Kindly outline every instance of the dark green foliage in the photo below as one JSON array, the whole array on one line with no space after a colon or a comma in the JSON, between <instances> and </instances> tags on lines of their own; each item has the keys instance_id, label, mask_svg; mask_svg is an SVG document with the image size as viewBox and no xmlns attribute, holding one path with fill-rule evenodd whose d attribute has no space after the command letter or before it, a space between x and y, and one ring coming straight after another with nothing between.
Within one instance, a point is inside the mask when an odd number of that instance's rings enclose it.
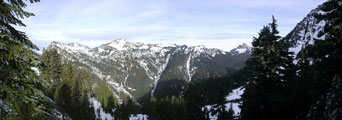
<instances>
[{"instance_id":1,"label":"dark green foliage","mask_svg":"<svg viewBox=\"0 0 342 120\"><path fill-rule=\"evenodd\" d=\"M132 114L137 114L138 112L138 107L135 102L132 98L128 98L128 100L118 106L114 113L115 120L116 119L121 120L128 120L129 116Z\"/></svg>"},{"instance_id":2,"label":"dark green foliage","mask_svg":"<svg viewBox=\"0 0 342 120\"><path fill-rule=\"evenodd\" d=\"M246 72L250 75L247 83L245 87L246 89L242 97L243 102L241 114L242 119L253 119L257 118L262 119L295 119L291 111L291 95L287 94L290 92L289 85L296 79L295 72L295 68L291 54L288 50L288 46L286 43L278 34L279 33L277 29L276 21L273 17L273 22L263 28L260 32L258 37L253 40L252 56L246 63Z\"/></svg>"},{"instance_id":3,"label":"dark green foliage","mask_svg":"<svg viewBox=\"0 0 342 120\"><path fill-rule=\"evenodd\" d=\"M66 113L70 113L73 111L72 108L72 82L74 75L74 73L75 71L70 62L69 62L63 65L63 71L61 77L62 75L62 81L61 85L57 87L57 91L54 98L55 98L56 106L57 104L58 108ZM72 116L71 114L70 117Z\"/></svg>"},{"instance_id":4,"label":"dark green foliage","mask_svg":"<svg viewBox=\"0 0 342 120\"><path fill-rule=\"evenodd\" d=\"M44 50L43 54L40 56L40 60L43 64L41 68L40 69L40 73L39 77L44 80L48 81L50 86L47 86L45 92L51 98L53 98L57 88L57 86L60 86L61 82L61 76L62 70L61 57L58 53L56 49L53 49L49 50Z\"/></svg>"},{"instance_id":5,"label":"dark green foliage","mask_svg":"<svg viewBox=\"0 0 342 120\"><path fill-rule=\"evenodd\" d=\"M75 120L79 119L81 120L81 117L86 117L84 118L90 119L95 118L94 109L90 106L89 97L89 93L88 91L90 87L89 84L90 77L89 73L85 70L77 70L73 67L71 62L65 62L63 69L62 75L63 81L57 92L55 97L56 103L61 110L65 112L68 116ZM87 105L85 106L82 105Z\"/></svg>"},{"instance_id":6,"label":"dark green foliage","mask_svg":"<svg viewBox=\"0 0 342 120\"><path fill-rule=\"evenodd\" d=\"M185 80L179 79L173 79L171 80L163 81L159 81L156 90L155 88L155 92L153 96L159 98L164 98L170 96L176 96L181 95L182 91L184 91L184 89L186 86L187 85Z\"/></svg>"},{"instance_id":7,"label":"dark green foliage","mask_svg":"<svg viewBox=\"0 0 342 120\"><path fill-rule=\"evenodd\" d=\"M57 108L61 111L62 115L62 119L70 118L76 120L96 119L95 118L94 108L90 104L89 97L91 93L90 85L91 77L90 73L86 70L76 69L71 62L65 60L63 65L61 61L61 58L56 49L51 49L46 51L45 49L40 59L45 66L41 70L42 72L40 76L43 80L44 79L48 80L51 85L46 88L46 92L54 97ZM56 90L50 90L54 88Z\"/></svg>"},{"instance_id":8,"label":"dark green foliage","mask_svg":"<svg viewBox=\"0 0 342 120\"><path fill-rule=\"evenodd\" d=\"M118 101L113 97L115 96L111 95L107 98L107 102L108 102L106 107L104 107L104 110L107 112L112 114L113 116L114 112L113 113L114 107L115 109L118 105Z\"/></svg>"},{"instance_id":9,"label":"dark green foliage","mask_svg":"<svg viewBox=\"0 0 342 120\"><path fill-rule=\"evenodd\" d=\"M152 97L150 102L143 104L142 108L142 113L147 114L149 120L187 120L188 118L188 111L187 113L185 100L179 97L174 97L174 96L170 98L168 97L160 99L155 99L157 98Z\"/></svg>"},{"instance_id":10,"label":"dark green foliage","mask_svg":"<svg viewBox=\"0 0 342 120\"><path fill-rule=\"evenodd\" d=\"M99 101L101 103L101 107L103 108L105 112L113 114L113 109L117 107L118 105L117 106L118 101L114 96L113 92L110 88L110 87L106 81L106 80L104 77L97 85L94 91L94 95L97 101Z\"/></svg>"},{"instance_id":11,"label":"dark green foliage","mask_svg":"<svg viewBox=\"0 0 342 120\"><path fill-rule=\"evenodd\" d=\"M217 113L222 114L220 113L227 112L223 108L227 101L225 100L225 96L227 96L232 89L235 88L240 85L236 78L240 78L240 72L237 72L237 74L230 77L218 78L212 78L195 80L190 82L184 96L185 101L187 110L190 111L189 114L190 119L208 119L208 115L210 111L213 113ZM214 108L220 109L217 111L210 110L204 111L202 111L202 107L203 107L207 105L212 105L216 104L218 106Z\"/></svg>"},{"instance_id":12,"label":"dark green foliage","mask_svg":"<svg viewBox=\"0 0 342 120\"><path fill-rule=\"evenodd\" d=\"M1 18L0 23L0 102L0 119L36 119L40 118L53 119L47 117L53 117L51 114L51 101L45 96L41 90L46 86L46 82L38 78L37 74L30 68L34 67L38 68L39 64L37 54L32 50L39 50L29 39L25 33L16 29L15 26L26 26L21 20L29 17L35 15L22 9L26 7L26 3L21 0L1 0L0 9L0 14ZM30 0L30 4L31 3L39 2L39 0Z\"/></svg>"}]
</instances>

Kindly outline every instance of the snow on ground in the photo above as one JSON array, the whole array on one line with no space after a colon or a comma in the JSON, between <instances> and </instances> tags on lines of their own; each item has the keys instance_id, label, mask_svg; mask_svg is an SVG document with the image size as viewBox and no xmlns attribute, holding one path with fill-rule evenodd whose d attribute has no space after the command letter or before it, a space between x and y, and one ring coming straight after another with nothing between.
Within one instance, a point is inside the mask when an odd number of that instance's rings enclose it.
<instances>
[{"instance_id":1,"label":"snow on ground","mask_svg":"<svg viewBox=\"0 0 342 120\"><path fill-rule=\"evenodd\" d=\"M190 53L186 63L187 73L189 78L188 79L190 82L192 77L190 70L192 69L190 69L191 65L190 67L191 61L191 57L192 57L191 53Z\"/></svg>"},{"instance_id":2,"label":"snow on ground","mask_svg":"<svg viewBox=\"0 0 342 120\"><path fill-rule=\"evenodd\" d=\"M227 102L229 103L225 104L228 109L229 109L230 105L230 103L229 102L233 100L236 100L241 99L241 96L244 92L245 88L241 87L235 89L233 89L231 93L227 96L225 97ZM240 103L233 102L235 103L232 103L233 111L234 111L234 115L236 115L236 116L240 114L241 110L239 106L242 103L238 102Z\"/></svg>"},{"instance_id":3,"label":"snow on ground","mask_svg":"<svg viewBox=\"0 0 342 120\"><path fill-rule=\"evenodd\" d=\"M106 112L102 109L101 104L101 103L97 101L94 97L91 97L89 101L93 104L96 117L101 119L102 120L114 120L114 118L108 113L104 113ZM100 113L97 112L99 109Z\"/></svg>"},{"instance_id":4,"label":"snow on ground","mask_svg":"<svg viewBox=\"0 0 342 120\"><path fill-rule=\"evenodd\" d=\"M148 115L142 114L137 114L135 115L131 114L129 118L129 120L148 120Z\"/></svg>"},{"instance_id":5,"label":"snow on ground","mask_svg":"<svg viewBox=\"0 0 342 120\"><path fill-rule=\"evenodd\" d=\"M232 100L241 99L241 95L243 94L245 89L242 87L238 87L240 88L233 89L231 93L227 96L224 98L226 98L226 102L227 100L228 102Z\"/></svg>"},{"instance_id":6,"label":"snow on ground","mask_svg":"<svg viewBox=\"0 0 342 120\"><path fill-rule=\"evenodd\" d=\"M213 106L216 106L216 104L214 105L207 105L203 107L202 106L202 111L216 110L218 109ZM218 114L216 114L212 115L211 111L209 114L209 120L217 120L217 118Z\"/></svg>"},{"instance_id":7,"label":"snow on ground","mask_svg":"<svg viewBox=\"0 0 342 120\"><path fill-rule=\"evenodd\" d=\"M159 80L162 74L166 68L169 62L170 54L166 57L168 58L165 60L165 64L161 65L163 66L159 68L161 69L159 69L157 74L158 74L156 79L155 79L153 88L151 92L151 95L152 97L157 86Z\"/></svg>"},{"instance_id":8,"label":"snow on ground","mask_svg":"<svg viewBox=\"0 0 342 120\"><path fill-rule=\"evenodd\" d=\"M241 95L243 94L245 89L242 87L238 87L240 88L233 89L231 93L227 96L225 98L227 102L225 105L226 106L226 110L227 112L230 108L232 103L232 108L234 112L234 116L238 116L240 114L241 110L239 106L242 103L240 102L236 102L233 100L237 100L241 99ZM203 107L202 106L202 111L207 110L217 110L216 106L218 105L215 104L213 105L207 105ZM209 119L212 120L217 120L217 118L218 114L216 114L212 115L210 111L209 115Z\"/></svg>"}]
</instances>

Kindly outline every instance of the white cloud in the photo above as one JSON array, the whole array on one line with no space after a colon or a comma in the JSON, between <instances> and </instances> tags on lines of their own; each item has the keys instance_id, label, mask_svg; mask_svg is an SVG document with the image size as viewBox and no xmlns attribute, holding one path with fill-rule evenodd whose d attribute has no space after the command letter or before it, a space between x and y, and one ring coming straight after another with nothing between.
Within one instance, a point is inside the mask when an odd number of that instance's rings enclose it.
<instances>
[{"instance_id":1,"label":"white cloud","mask_svg":"<svg viewBox=\"0 0 342 120\"><path fill-rule=\"evenodd\" d=\"M49 0L44 0L39 3L29 5L28 10L33 12L38 16L23 20L27 24L27 28L19 28L27 33L34 43L41 45L47 45L36 42L56 41L69 42L78 42L93 47L110 41L114 39L125 38L132 41L172 43L194 45L203 45L228 50L242 43L247 43L252 41L252 36L255 36L263 26L271 21L271 15L275 15L279 22L279 28L281 35L285 35L312 9L325 0L227 0L212 0L208 1L188 0L103 0L96 1L90 0L61 0L57 1ZM41 48L48 46L40 46Z\"/></svg>"}]
</instances>

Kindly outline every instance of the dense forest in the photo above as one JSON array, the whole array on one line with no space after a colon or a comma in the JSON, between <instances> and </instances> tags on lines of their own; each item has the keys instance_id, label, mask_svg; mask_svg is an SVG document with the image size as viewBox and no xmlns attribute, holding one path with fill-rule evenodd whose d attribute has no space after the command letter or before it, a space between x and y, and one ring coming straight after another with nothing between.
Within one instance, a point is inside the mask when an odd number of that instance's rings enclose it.
<instances>
[{"instance_id":1,"label":"dense forest","mask_svg":"<svg viewBox=\"0 0 342 120\"><path fill-rule=\"evenodd\" d=\"M300 120L304 119L315 120L337 120L342 119L342 81L341 77L342 59L342 0L329 0L320 6L323 12L314 16L318 21L327 21L323 31L318 34L324 39L314 39L314 44L308 44L296 55L288 49L294 44L287 39L279 35L277 20L272 15L272 21L261 29L257 36L253 38L251 56L246 62L243 68L230 75L222 77L197 79L186 83L185 92L175 96L167 96L162 98L152 97L146 102L138 102L133 96L123 100L119 100L110 87L105 78L101 80L94 79L90 72L86 69L75 65L72 61L62 58L56 49L43 50L41 55L37 54L38 47L32 43L24 32L17 30L15 26L26 26L21 20L35 15L24 10L27 2L20 0L1 0L0 10L0 40L0 120L37 119L61 119L88 120L101 119L99 114L108 113L113 119L126 120L132 116L139 114L150 120L205 120L210 119L212 115L216 115L218 120L252 120L256 119L267 120ZM245 90L240 99L228 101L224 98L235 89L242 86ZM237 115L232 108L232 103L240 103L241 112ZM102 105L98 109L94 101L98 101ZM211 109L205 109L205 105L212 105ZM31 4L40 0L29 0Z\"/></svg>"}]
</instances>

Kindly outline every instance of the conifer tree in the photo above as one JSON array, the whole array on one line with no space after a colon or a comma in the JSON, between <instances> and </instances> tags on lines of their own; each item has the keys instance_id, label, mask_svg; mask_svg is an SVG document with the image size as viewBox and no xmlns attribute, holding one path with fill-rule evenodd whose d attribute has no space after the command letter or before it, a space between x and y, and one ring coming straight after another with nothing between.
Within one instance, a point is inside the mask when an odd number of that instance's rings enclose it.
<instances>
[{"instance_id":1,"label":"conifer tree","mask_svg":"<svg viewBox=\"0 0 342 120\"><path fill-rule=\"evenodd\" d=\"M61 86L58 87L55 96L55 101L60 111L61 109L64 113L63 117L71 115L70 113L72 113L72 82L74 75L74 71L75 71L71 63L72 62L65 62L65 64L63 66L62 77L62 81ZM68 115L67 113L68 113L70 114Z\"/></svg>"},{"instance_id":2,"label":"conifer tree","mask_svg":"<svg viewBox=\"0 0 342 120\"><path fill-rule=\"evenodd\" d=\"M80 110L81 106L80 107L82 91L81 84L82 84L80 79L82 75L78 72L73 79L73 83L71 87L72 87L71 99L71 103L73 110L72 108L72 113L71 117L74 118L74 119L79 117L80 115L81 117L81 111L83 110ZM85 108L84 110L86 110Z\"/></svg>"},{"instance_id":3,"label":"conifer tree","mask_svg":"<svg viewBox=\"0 0 342 120\"><path fill-rule=\"evenodd\" d=\"M96 112L92 104L90 103L89 98L89 93L85 90L84 89L83 94L81 100L80 111L81 109L81 116L77 116L81 119L79 120L92 120L96 118L95 112Z\"/></svg>"},{"instance_id":4,"label":"conifer tree","mask_svg":"<svg viewBox=\"0 0 342 120\"><path fill-rule=\"evenodd\" d=\"M107 111L111 114L113 115L115 113L113 112L114 110L118 105L117 106L118 101L115 99L113 94L109 95L109 97L107 99L108 103L107 104L107 108L106 106L107 110L105 111Z\"/></svg>"},{"instance_id":5,"label":"conifer tree","mask_svg":"<svg viewBox=\"0 0 342 120\"><path fill-rule=\"evenodd\" d=\"M48 96L52 98L53 98L55 92L57 87L60 86L61 82L62 65L61 58L60 54L58 53L56 49L51 49L49 50L44 50L42 55L40 56L40 60L43 64L43 65L40 69L40 75L39 75L41 79L48 81L49 85L46 89L45 91Z\"/></svg>"},{"instance_id":6,"label":"conifer tree","mask_svg":"<svg viewBox=\"0 0 342 120\"><path fill-rule=\"evenodd\" d=\"M257 118L262 119L291 119L294 115L288 115L289 109L290 109L288 100L289 96L287 94L288 90L287 86L295 79L295 68L291 54L288 50L288 46L285 41L283 41L279 35L277 28L276 20L272 16L272 21L269 25L264 27L260 32L258 37L254 39L252 43L253 45L251 58L246 62L246 69L250 76L247 83L245 92L242 96L243 103L241 107L242 108L241 115L242 119L253 119Z\"/></svg>"},{"instance_id":7,"label":"conifer tree","mask_svg":"<svg viewBox=\"0 0 342 120\"><path fill-rule=\"evenodd\" d=\"M39 64L37 56L39 56L32 50L38 50L37 46L32 43L24 32L18 30L13 26L26 26L21 20L29 17L34 16L34 14L26 11L23 9L26 7L26 3L21 0L1 0L0 9L0 70L0 112L1 118L6 119L33 119L42 118L42 115L46 115L50 113L48 106L44 106L48 99L41 90L46 85L44 81L40 80L35 72L30 68L35 67L37 68ZM31 3L39 2L39 0L30 0L30 4Z\"/></svg>"},{"instance_id":8,"label":"conifer tree","mask_svg":"<svg viewBox=\"0 0 342 120\"><path fill-rule=\"evenodd\" d=\"M149 103L145 103L143 107L143 111L146 111L147 116L148 114L148 119L151 120L156 120L160 119L160 115L158 114L157 107L157 100L156 98L152 96Z\"/></svg>"}]
</instances>

